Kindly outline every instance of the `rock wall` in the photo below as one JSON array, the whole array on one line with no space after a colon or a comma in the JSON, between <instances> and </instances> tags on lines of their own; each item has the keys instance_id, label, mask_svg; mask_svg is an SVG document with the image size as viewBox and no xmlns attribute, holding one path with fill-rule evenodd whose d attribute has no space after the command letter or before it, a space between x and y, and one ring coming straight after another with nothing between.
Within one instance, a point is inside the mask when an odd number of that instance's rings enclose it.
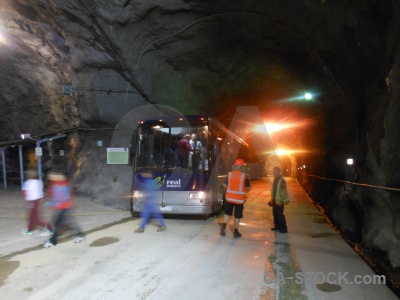
<instances>
[{"instance_id":1,"label":"rock wall","mask_svg":"<svg viewBox=\"0 0 400 300\"><path fill-rule=\"evenodd\" d=\"M400 79L400 57L398 54L385 82L381 81L371 85L365 92L365 109L360 109L366 113L356 121L359 125L359 155L356 161L356 169L351 168L353 172L349 172L349 167L344 164L343 156L338 155L338 152L328 152L324 159L325 169L322 165L319 173L323 177L357 183L355 184L318 179L303 172L298 173L298 181L329 218L333 224L357 251L369 261L375 270L386 275L393 289L397 290L400 282L400 224L398 216L400 212L400 172L397 167L400 162L398 143L400 136L400 128L397 117L400 111L400 87L397 83Z\"/></svg>"}]
</instances>

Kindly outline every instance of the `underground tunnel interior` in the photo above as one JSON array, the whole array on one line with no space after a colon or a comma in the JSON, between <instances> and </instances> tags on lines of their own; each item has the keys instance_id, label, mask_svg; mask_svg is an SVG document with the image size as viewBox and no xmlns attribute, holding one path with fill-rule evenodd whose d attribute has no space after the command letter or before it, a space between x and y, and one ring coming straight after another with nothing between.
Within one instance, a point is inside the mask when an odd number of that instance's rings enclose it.
<instances>
[{"instance_id":1,"label":"underground tunnel interior","mask_svg":"<svg viewBox=\"0 0 400 300\"><path fill-rule=\"evenodd\" d=\"M207 114L220 118L228 128L238 106L256 106L267 123L290 124L289 128L269 134L276 149L298 151L283 157L282 162L297 170L292 173L310 196L322 209L342 235L390 274L395 287L400 281L400 223L397 217L400 210L398 189L400 157L397 148L400 132L397 119L399 108L399 4L395 1L339 1L287 1L267 4L263 1L221 1L217 4L209 1L156 1L139 3L132 1L43 1L3 0L0 5L0 59L2 67L0 74L0 145L7 148L7 168L18 169L18 153L9 146L19 142L20 133L28 133L39 138L46 133L68 132L68 138L44 144L43 168L64 168L73 178L77 192L100 204L119 207L124 202L119 200L129 191L129 176L120 176L115 180L115 171L97 163L99 157L104 160L106 155L96 143L100 140L107 146L113 142L113 129L121 126L127 113L143 105L166 105L185 114ZM26 166L34 162L33 143L27 143ZM315 96L309 101L300 98L306 91ZM346 165L347 158L354 158L354 165ZM59 150L65 150L65 157L58 156ZM71 130L84 127L88 130Z\"/></svg>"}]
</instances>

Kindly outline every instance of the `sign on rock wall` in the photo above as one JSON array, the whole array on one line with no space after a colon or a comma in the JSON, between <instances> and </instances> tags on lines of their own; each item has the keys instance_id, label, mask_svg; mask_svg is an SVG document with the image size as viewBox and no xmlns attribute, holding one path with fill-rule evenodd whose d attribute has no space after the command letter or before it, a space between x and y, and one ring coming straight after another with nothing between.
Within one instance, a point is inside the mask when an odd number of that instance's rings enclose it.
<instances>
[{"instance_id":1,"label":"sign on rock wall","mask_svg":"<svg viewBox=\"0 0 400 300\"><path fill-rule=\"evenodd\" d=\"M107 148L107 164L128 164L129 154L128 148Z\"/></svg>"}]
</instances>

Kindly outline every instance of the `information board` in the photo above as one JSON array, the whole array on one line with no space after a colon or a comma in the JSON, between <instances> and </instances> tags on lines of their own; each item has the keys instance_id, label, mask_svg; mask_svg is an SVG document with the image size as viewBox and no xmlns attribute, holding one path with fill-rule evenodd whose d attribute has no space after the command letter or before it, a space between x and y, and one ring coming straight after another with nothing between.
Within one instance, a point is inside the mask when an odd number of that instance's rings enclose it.
<instances>
[{"instance_id":1,"label":"information board","mask_svg":"<svg viewBox=\"0 0 400 300\"><path fill-rule=\"evenodd\" d=\"M107 164L128 164L129 158L129 153L128 148L107 148Z\"/></svg>"}]
</instances>

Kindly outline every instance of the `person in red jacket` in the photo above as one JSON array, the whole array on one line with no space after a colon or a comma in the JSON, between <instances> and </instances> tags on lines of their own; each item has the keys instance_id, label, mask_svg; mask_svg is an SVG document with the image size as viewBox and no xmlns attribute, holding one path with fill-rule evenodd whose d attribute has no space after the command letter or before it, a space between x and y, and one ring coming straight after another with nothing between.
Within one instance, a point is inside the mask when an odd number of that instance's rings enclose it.
<instances>
[{"instance_id":1,"label":"person in red jacket","mask_svg":"<svg viewBox=\"0 0 400 300\"><path fill-rule=\"evenodd\" d=\"M43 247L48 248L54 246L58 243L58 237L60 233L60 228L64 225L71 229L75 231L75 235L74 242L76 243L81 242L84 238L84 234L80 228L70 220L72 219L68 215L70 210L73 206L73 193L71 185L64 174L60 173L50 173L49 176L50 183L47 189L47 196L50 201L45 204L52 209L57 211L53 221L54 227L54 232L49 241L46 242Z\"/></svg>"},{"instance_id":2,"label":"person in red jacket","mask_svg":"<svg viewBox=\"0 0 400 300\"><path fill-rule=\"evenodd\" d=\"M177 143L178 153L179 158L180 162L180 166L187 169L189 165L189 155L191 151L193 151L192 147L191 147L189 139L190 139L190 135L189 134L185 134L183 138Z\"/></svg>"},{"instance_id":3,"label":"person in red jacket","mask_svg":"<svg viewBox=\"0 0 400 300\"><path fill-rule=\"evenodd\" d=\"M225 223L221 224L220 233L223 236L225 236L226 225L232 215L234 209L234 231L233 238L239 238L242 236L238 230L240 219L243 218L243 210L244 204L246 200L246 194L250 189L250 180L246 173L245 162L241 159L237 159L233 167L233 171L229 172L226 179L224 186L226 188L225 199L226 200L224 210L225 213L224 218L224 222Z\"/></svg>"}]
</instances>

